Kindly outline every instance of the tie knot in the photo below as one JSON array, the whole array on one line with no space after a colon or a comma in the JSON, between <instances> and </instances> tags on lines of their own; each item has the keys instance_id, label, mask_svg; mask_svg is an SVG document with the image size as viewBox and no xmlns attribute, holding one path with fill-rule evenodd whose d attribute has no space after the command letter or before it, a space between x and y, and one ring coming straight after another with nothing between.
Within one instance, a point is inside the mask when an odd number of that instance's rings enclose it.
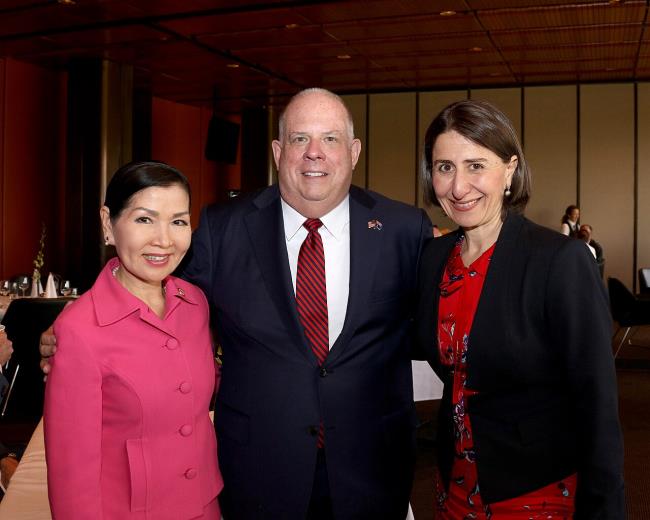
<instances>
[{"instance_id":1,"label":"tie knot","mask_svg":"<svg viewBox=\"0 0 650 520\"><path fill-rule=\"evenodd\" d=\"M311 233L315 232L323 225L320 219L307 219L303 224L306 229Z\"/></svg>"}]
</instances>

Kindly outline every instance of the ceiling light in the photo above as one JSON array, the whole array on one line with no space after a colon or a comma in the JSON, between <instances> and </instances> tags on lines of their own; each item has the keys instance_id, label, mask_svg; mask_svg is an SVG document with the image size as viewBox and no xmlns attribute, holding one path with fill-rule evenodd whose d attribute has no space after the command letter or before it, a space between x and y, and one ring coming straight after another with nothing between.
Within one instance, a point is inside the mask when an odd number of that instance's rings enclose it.
<instances>
[{"instance_id":1,"label":"ceiling light","mask_svg":"<svg viewBox=\"0 0 650 520\"><path fill-rule=\"evenodd\" d=\"M64 5L75 5L77 1L73 0L57 0L58 3Z\"/></svg>"},{"instance_id":2,"label":"ceiling light","mask_svg":"<svg viewBox=\"0 0 650 520\"><path fill-rule=\"evenodd\" d=\"M299 24L295 23L289 23L291 24L286 24L285 27L287 29L295 29L299 27Z\"/></svg>"},{"instance_id":3,"label":"ceiling light","mask_svg":"<svg viewBox=\"0 0 650 520\"><path fill-rule=\"evenodd\" d=\"M615 5L622 4L623 2L623 0L610 0L608 1L609 5Z\"/></svg>"},{"instance_id":4,"label":"ceiling light","mask_svg":"<svg viewBox=\"0 0 650 520\"><path fill-rule=\"evenodd\" d=\"M241 66L237 63L230 63L226 64L226 67L229 68L235 69L240 67Z\"/></svg>"},{"instance_id":5,"label":"ceiling light","mask_svg":"<svg viewBox=\"0 0 650 520\"><path fill-rule=\"evenodd\" d=\"M446 17L453 16L457 14L457 12L453 10L446 10L439 12L440 16Z\"/></svg>"},{"instance_id":6,"label":"ceiling light","mask_svg":"<svg viewBox=\"0 0 650 520\"><path fill-rule=\"evenodd\" d=\"M346 60L351 59L351 56L348 54L343 54L341 55L337 55L337 58L341 60Z\"/></svg>"},{"instance_id":7,"label":"ceiling light","mask_svg":"<svg viewBox=\"0 0 650 520\"><path fill-rule=\"evenodd\" d=\"M482 52L483 50L483 48L476 46L468 49L468 51L473 52Z\"/></svg>"}]
</instances>

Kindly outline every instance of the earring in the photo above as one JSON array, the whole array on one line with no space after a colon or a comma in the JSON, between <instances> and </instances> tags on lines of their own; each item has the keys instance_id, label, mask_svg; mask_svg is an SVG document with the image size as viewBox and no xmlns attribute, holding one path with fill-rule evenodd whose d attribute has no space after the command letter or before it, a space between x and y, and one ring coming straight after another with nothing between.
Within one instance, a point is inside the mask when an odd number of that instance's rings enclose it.
<instances>
[{"instance_id":1,"label":"earring","mask_svg":"<svg viewBox=\"0 0 650 520\"><path fill-rule=\"evenodd\" d=\"M108 246L109 244L109 239L107 235L105 238L105 245Z\"/></svg>"},{"instance_id":2,"label":"earring","mask_svg":"<svg viewBox=\"0 0 650 520\"><path fill-rule=\"evenodd\" d=\"M511 195L510 186L508 186L505 188L504 195L505 197L509 197Z\"/></svg>"}]
</instances>

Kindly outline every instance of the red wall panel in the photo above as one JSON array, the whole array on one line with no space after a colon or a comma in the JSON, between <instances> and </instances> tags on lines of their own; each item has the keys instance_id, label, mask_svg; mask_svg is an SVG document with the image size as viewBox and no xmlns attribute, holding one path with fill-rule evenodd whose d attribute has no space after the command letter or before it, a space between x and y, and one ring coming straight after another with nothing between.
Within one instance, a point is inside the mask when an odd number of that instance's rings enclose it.
<instances>
[{"instance_id":1,"label":"red wall panel","mask_svg":"<svg viewBox=\"0 0 650 520\"><path fill-rule=\"evenodd\" d=\"M64 122L65 116L65 77L63 73L8 59L4 63L2 110L0 115L3 132L0 150L2 167L0 171L2 178L2 262L0 269L2 278L21 273L31 273L33 260L37 253L42 222L47 226L48 234L46 241L44 275L58 267L60 255L58 221L58 210L63 204L59 187L63 172L65 152Z\"/></svg>"},{"instance_id":2,"label":"red wall panel","mask_svg":"<svg viewBox=\"0 0 650 520\"><path fill-rule=\"evenodd\" d=\"M240 189L240 165L239 154L236 165L226 165L206 160L204 154L208 126L212 110L177 103L153 97L152 104L152 159L164 161L179 169L187 176L192 188L192 224L195 228L198 224L201 207L216 201L224 200L228 189ZM234 122L239 122L239 118L233 118Z\"/></svg>"}]
</instances>

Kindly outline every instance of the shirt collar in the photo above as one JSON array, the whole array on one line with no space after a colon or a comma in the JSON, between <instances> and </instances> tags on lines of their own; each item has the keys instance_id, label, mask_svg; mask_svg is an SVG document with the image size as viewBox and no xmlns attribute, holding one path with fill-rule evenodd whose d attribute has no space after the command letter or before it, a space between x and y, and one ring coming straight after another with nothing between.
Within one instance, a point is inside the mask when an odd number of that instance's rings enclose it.
<instances>
[{"instance_id":1,"label":"shirt collar","mask_svg":"<svg viewBox=\"0 0 650 520\"><path fill-rule=\"evenodd\" d=\"M96 314L100 327L116 322L137 311L146 312L147 308L146 304L123 287L113 274L114 270L120 266L119 258L115 257L108 261L91 289ZM162 282L165 286L167 312L181 301L196 305L195 299L191 297L183 286L186 282L169 276Z\"/></svg>"},{"instance_id":2,"label":"shirt collar","mask_svg":"<svg viewBox=\"0 0 650 520\"><path fill-rule=\"evenodd\" d=\"M342 240L345 228L349 223L349 194L337 206L324 216L320 218L324 228L337 240ZM296 235L307 219L282 199L281 200L284 228L286 240L291 241Z\"/></svg>"}]
</instances>

